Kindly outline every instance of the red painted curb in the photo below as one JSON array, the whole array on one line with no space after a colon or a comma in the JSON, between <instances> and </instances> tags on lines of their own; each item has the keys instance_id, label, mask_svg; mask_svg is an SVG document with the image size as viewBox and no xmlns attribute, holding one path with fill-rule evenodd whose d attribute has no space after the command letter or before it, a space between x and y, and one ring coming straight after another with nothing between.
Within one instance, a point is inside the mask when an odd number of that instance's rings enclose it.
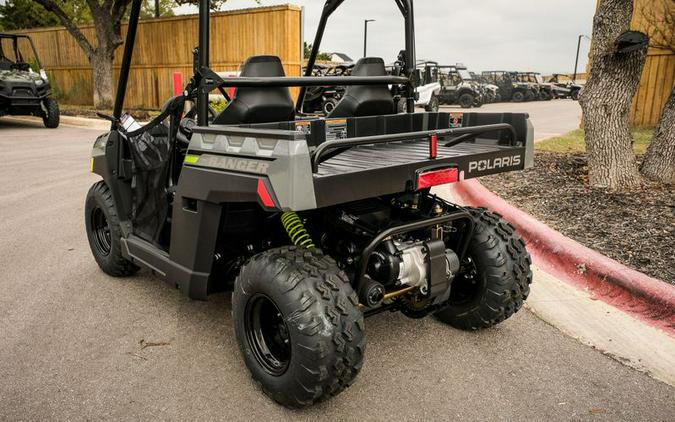
<instances>
[{"instance_id":1,"label":"red painted curb","mask_svg":"<svg viewBox=\"0 0 675 422\"><path fill-rule=\"evenodd\" d=\"M527 244L528 249L537 265L545 271L570 284L588 291L594 299L601 300L648 323L675 337L675 286L645 275L578 243L547 226L530 215L513 206L486 188L476 180L467 180L450 185L450 192L458 201L470 206L482 206L498 213L514 225Z\"/></svg>"}]
</instances>

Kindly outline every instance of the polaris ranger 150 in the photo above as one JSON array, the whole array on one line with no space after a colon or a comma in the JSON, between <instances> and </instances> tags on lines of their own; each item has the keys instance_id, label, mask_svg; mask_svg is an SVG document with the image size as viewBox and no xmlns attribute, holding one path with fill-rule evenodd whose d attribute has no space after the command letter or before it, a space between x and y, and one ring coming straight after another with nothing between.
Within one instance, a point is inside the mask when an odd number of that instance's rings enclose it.
<instances>
[{"instance_id":1,"label":"polaris ranger 150","mask_svg":"<svg viewBox=\"0 0 675 422\"><path fill-rule=\"evenodd\" d=\"M206 299L209 293L231 289L234 329L244 362L269 397L288 407L307 406L337 394L350 385L361 368L365 351L365 317L384 311L398 311L415 319L432 313L441 321L464 330L477 330L498 324L518 311L527 297L532 276L526 245L507 221L484 209L462 207L439 197L431 188L480 176L524 169L533 163L533 129L526 114L508 113L397 113L395 98L406 98L408 111L414 110L414 88L417 81L412 0L394 0L404 17L406 45L399 77L387 75L382 58L361 58L348 77L311 77L326 22L344 0L326 0L305 77L286 77L277 56L253 56L243 64L240 77L222 79L209 68L209 2L200 3L199 32L196 73L182 95L169 99L161 114L144 127L138 127L122 110L142 0L133 0L110 132L99 137L93 145L92 170L103 178L89 190L85 205L86 230L94 259L111 276L130 276L141 268L150 269L193 299ZM303 91L294 107L287 86L320 86L337 83L347 87L341 100L327 118L305 118L301 112ZM209 120L208 92L225 86L238 88L225 109ZM195 100L196 106L184 112Z\"/></svg>"},{"instance_id":2,"label":"polaris ranger 150","mask_svg":"<svg viewBox=\"0 0 675 422\"><path fill-rule=\"evenodd\" d=\"M50 86L46 72L42 67L32 41L27 35L21 35L0 33L0 117L4 115L31 115L41 117L45 126L49 128L57 128L60 120L59 109L57 101L50 97L51 93ZM26 58L32 59L30 64Z\"/></svg>"}]
</instances>

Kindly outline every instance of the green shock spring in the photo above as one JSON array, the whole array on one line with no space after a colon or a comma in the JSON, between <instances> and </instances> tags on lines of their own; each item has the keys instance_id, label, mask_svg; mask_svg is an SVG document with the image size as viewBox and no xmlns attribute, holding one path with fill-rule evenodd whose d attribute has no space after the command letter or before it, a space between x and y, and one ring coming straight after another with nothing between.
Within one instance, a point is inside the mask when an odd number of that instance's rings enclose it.
<instances>
[{"instance_id":1,"label":"green shock spring","mask_svg":"<svg viewBox=\"0 0 675 422\"><path fill-rule=\"evenodd\" d=\"M305 228L302 221L296 212L290 211L282 213L281 219L281 223L288 235L294 245L310 249L315 247L311 237Z\"/></svg>"}]
</instances>

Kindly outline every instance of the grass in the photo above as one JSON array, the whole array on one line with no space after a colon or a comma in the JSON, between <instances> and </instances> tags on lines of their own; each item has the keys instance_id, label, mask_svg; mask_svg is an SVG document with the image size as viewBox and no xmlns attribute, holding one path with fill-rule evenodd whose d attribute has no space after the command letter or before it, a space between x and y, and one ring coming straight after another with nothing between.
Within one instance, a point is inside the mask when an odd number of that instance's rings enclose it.
<instances>
[{"instance_id":1,"label":"grass","mask_svg":"<svg viewBox=\"0 0 675 422\"><path fill-rule=\"evenodd\" d=\"M540 151L563 153L580 153L585 152L584 132L581 128L562 136L551 138L535 144L535 150ZM633 128L632 132L634 139L634 149L636 154L641 155L645 153L653 133L653 129L637 128Z\"/></svg>"}]
</instances>

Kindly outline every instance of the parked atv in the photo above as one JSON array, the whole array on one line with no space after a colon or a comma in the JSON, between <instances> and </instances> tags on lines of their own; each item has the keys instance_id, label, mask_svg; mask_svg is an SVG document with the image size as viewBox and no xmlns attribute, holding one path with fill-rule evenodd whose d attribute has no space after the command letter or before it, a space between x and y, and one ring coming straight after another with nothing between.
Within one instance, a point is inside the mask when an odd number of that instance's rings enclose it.
<instances>
[{"instance_id":1,"label":"parked atv","mask_svg":"<svg viewBox=\"0 0 675 422\"><path fill-rule=\"evenodd\" d=\"M485 78L478 74L474 72L469 72L472 80L477 81L480 85L485 93L485 98L484 103L488 103L501 102L502 100L501 94L498 86L488 82Z\"/></svg>"},{"instance_id":2,"label":"parked atv","mask_svg":"<svg viewBox=\"0 0 675 422\"><path fill-rule=\"evenodd\" d=\"M576 101L579 97L580 92L583 88L583 85L577 84L571 79L569 75L559 74L553 74L549 81L551 83L558 89L559 98L570 98Z\"/></svg>"},{"instance_id":3,"label":"parked atv","mask_svg":"<svg viewBox=\"0 0 675 422\"><path fill-rule=\"evenodd\" d=\"M437 112L441 103L439 96L440 96L442 87L440 79L440 76L437 62L429 61L420 61L417 65L421 75L420 82L416 89L417 98L415 105L419 107L422 107L427 111Z\"/></svg>"},{"instance_id":4,"label":"parked atv","mask_svg":"<svg viewBox=\"0 0 675 422\"><path fill-rule=\"evenodd\" d=\"M387 75L382 58L360 58L348 77L286 77L278 56L252 56L242 65L240 77L223 79L208 68L209 7L200 7L199 45L195 74L182 95L170 99L159 116L142 128L122 111L142 0L132 2L111 130L94 141L91 169L103 179L93 185L85 201L85 225L92 253L101 270L115 277L129 276L146 267L193 299L206 299L210 293L232 290L231 314L243 361L268 397L290 408L305 407L337 395L353 383L362 366L366 345L364 318L385 311L398 311L413 319L432 314L442 322L466 331L487 328L506 320L521 308L532 283L531 260L524 243L511 224L487 209L463 207L441 198L432 188L472 178L528 168L533 165L533 128L526 113L412 113L417 80L412 0L395 0L404 18L406 47L398 76ZM343 97L327 118L297 116L303 102L303 89L294 105L287 87L335 85L347 86ZM238 88L227 107L209 121L208 92L225 86ZM320 41L328 18L343 1L326 0L316 39ZM398 97L406 98L408 114L396 114ZM308 66L310 72L319 50L319 42L314 43Z\"/></svg>"},{"instance_id":5,"label":"parked atv","mask_svg":"<svg viewBox=\"0 0 675 422\"><path fill-rule=\"evenodd\" d=\"M485 101L485 93L484 89L479 82L473 79L466 67L454 65L437 66L440 75L441 89L439 96L440 104L456 104L463 108L481 107Z\"/></svg>"},{"instance_id":6,"label":"parked atv","mask_svg":"<svg viewBox=\"0 0 675 422\"><path fill-rule=\"evenodd\" d=\"M39 58L30 37L23 35L8 34L0 33L0 117L4 115L31 115L41 117L45 126L49 128L58 128L60 117L58 104L51 96L50 84L46 73L40 63ZM25 58L26 53L32 55L32 63L28 63Z\"/></svg>"},{"instance_id":7,"label":"parked atv","mask_svg":"<svg viewBox=\"0 0 675 422\"><path fill-rule=\"evenodd\" d=\"M538 99L544 101L549 101L555 98L558 98L560 91L554 84L545 82L544 81L540 73L536 72L519 72L517 76L518 80L525 83L530 83L537 86L539 93Z\"/></svg>"},{"instance_id":8,"label":"parked atv","mask_svg":"<svg viewBox=\"0 0 675 422\"><path fill-rule=\"evenodd\" d=\"M503 101L511 101L515 102L532 101L538 97L538 92L532 84L520 82L514 77L517 72L499 71L485 71L481 74L487 83L493 84L499 87L499 95Z\"/></svg>"}]
</instances>

